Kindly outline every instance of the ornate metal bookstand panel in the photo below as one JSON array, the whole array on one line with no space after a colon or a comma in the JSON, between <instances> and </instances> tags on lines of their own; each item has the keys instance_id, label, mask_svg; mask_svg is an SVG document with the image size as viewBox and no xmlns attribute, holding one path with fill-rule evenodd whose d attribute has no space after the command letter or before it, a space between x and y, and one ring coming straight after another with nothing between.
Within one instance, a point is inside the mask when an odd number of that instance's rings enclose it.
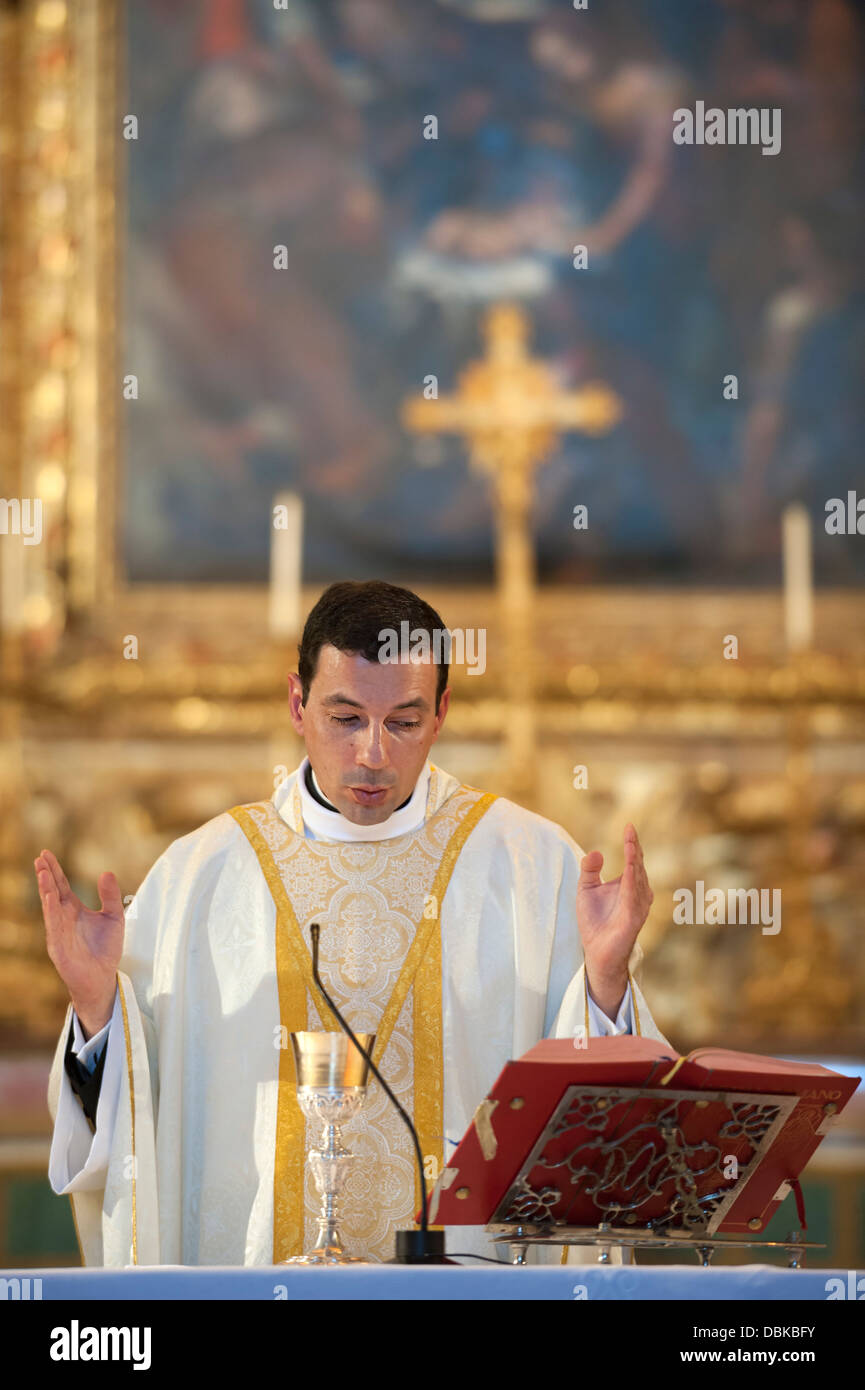
<instances>
[{"instance_id":1,"label":"ornate metal bookstand panel","mask_svg":"<svg viewBox=\"0 0 865 1390\"><path fill-rule=\"evenodd\" d=\"M708 1265L712 1250L722 1246L783 1245L795 1267L808 1243L795 1236L788 1243L726 1238L715 1234L799 1100L794 1094L755 1099L754 1094L720 1091L572 1086L567 1090L489 1222L486 1230L515 1247L516 1263L523 1263L528 1244L596 1244L600 1262L608 1262L610 1245L653 1247L684 1246L697 1251ZM705 1110L720 1103L727 1117L705 1138ZM583 1219L574 1222L575 1209Z\"/></svg>"}]
</instances>

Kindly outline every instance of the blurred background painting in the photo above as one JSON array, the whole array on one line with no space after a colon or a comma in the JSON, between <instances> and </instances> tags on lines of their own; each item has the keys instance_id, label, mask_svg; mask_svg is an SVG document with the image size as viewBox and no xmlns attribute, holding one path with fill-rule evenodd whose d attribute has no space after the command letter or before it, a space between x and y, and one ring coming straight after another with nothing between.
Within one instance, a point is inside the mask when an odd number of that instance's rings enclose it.
<instances>
[{"instance_id":1,"label":"blurred background painting","mask_svg":"<svg viewBox=\"0 0 865 1390\"><path fill-rule=\"evenodd\" d=\"M777 517L784 502L844 495L856 482L864 406L860 375L865 325L861 224L861 28L845 0L816 5L793 0L651 0L575 14L571 4L438 4L420 0L260 0L144 1L127 6L127 97L140 129L127 169L126 320L130 355L147 375L148 391L128 421L125 551L132 579L265 580L267 559L266 501L286 481L305 496L305 568L310 582L344 576L488 581L493 570L484 484L467 473L458 441L412 441L398 427L398 403L430 374L449 384L476 347L479 316L490 301L518 299L531 314L537 348L567 384L600 374L622 394L628 409L621 427L603 440L568 439L541 480L533 526L543 578L765 580L777 562ZM707 106L781 109L781 149L674 145L670 113L702 96ZM848 584L860 578L862 548L846 542L819 546L817 577ZM569 533L572 495L588 505L593 522L578 560ZM725 374L738 376L736 405L721 394ZM575 271L572 247L586 245L587 265ZM286 247L279 275L272 270L275 246Z\"/></svg>"}]
</instances>

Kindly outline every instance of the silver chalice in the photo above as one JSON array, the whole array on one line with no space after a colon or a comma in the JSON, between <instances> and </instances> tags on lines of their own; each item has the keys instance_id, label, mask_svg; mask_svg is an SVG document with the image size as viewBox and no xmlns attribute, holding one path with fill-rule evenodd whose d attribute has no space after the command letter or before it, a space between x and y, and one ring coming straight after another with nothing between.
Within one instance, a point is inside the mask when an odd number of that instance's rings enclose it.
<instances>
[{"instance_id":1,"label":"silver chalice","mask_svg":"<svg viewBox=\"0 0 865 1390\"><path fill-rule=\"evenodd\" d=\"M322 1203L318 1220L318 1237L312 1249L302 1255L289 1258L285 1264L324 1265L368 1262L345 1251L339 1231L339 1204L352 1164L358 1159L342 1143L340 1127L356 1115L366 1100L369 1063L343 1032L302 1031L290 1033L296 1066L297 1093L300 1106L306 1118L323 1126L318 1147L309 1149L308 1160ZM375 1034L357 1033L358 1040L369 1055L375 1042Z\"/></svg>"}]
</instances>

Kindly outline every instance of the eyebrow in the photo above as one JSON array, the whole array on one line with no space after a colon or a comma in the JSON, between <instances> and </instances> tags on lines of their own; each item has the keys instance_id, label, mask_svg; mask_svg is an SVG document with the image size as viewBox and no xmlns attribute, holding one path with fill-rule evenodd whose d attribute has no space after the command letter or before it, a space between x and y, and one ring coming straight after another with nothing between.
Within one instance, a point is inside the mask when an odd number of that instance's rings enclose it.
<instances>
[{"instance_id":1,"label":"eyebrow","mask_svg":"<svg viewBox=\"0 0 865 1390\"><path fill-rule=\"evenodd\" d=\"M362 704L341 693L336 693L323 699L322 703L329 706L341 704L360 709L365 708ZM428 702L422 697L415 698L393 706L394 710L413 708L424 710L429 708Z\"/></svg>"}]
</instances>

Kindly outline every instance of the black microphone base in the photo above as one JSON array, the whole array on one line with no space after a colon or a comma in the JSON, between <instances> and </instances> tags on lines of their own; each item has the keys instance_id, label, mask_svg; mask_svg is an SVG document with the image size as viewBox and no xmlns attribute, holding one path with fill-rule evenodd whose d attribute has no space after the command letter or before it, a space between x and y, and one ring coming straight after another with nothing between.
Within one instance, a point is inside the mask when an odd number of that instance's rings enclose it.
<instances>
[{"instance_id":1,"label":"black microphone base","mask_svg":"<svg viewBox=\"0 0 865 1390\"><path fill-rule=\"evenodd\" d=\"M395 1256L389 1263L402 1264L456 1264L448 1258L445 1250L445 1232L441 1230L404 1229L396 1231Z\"/></svg>"}]
</instances>

